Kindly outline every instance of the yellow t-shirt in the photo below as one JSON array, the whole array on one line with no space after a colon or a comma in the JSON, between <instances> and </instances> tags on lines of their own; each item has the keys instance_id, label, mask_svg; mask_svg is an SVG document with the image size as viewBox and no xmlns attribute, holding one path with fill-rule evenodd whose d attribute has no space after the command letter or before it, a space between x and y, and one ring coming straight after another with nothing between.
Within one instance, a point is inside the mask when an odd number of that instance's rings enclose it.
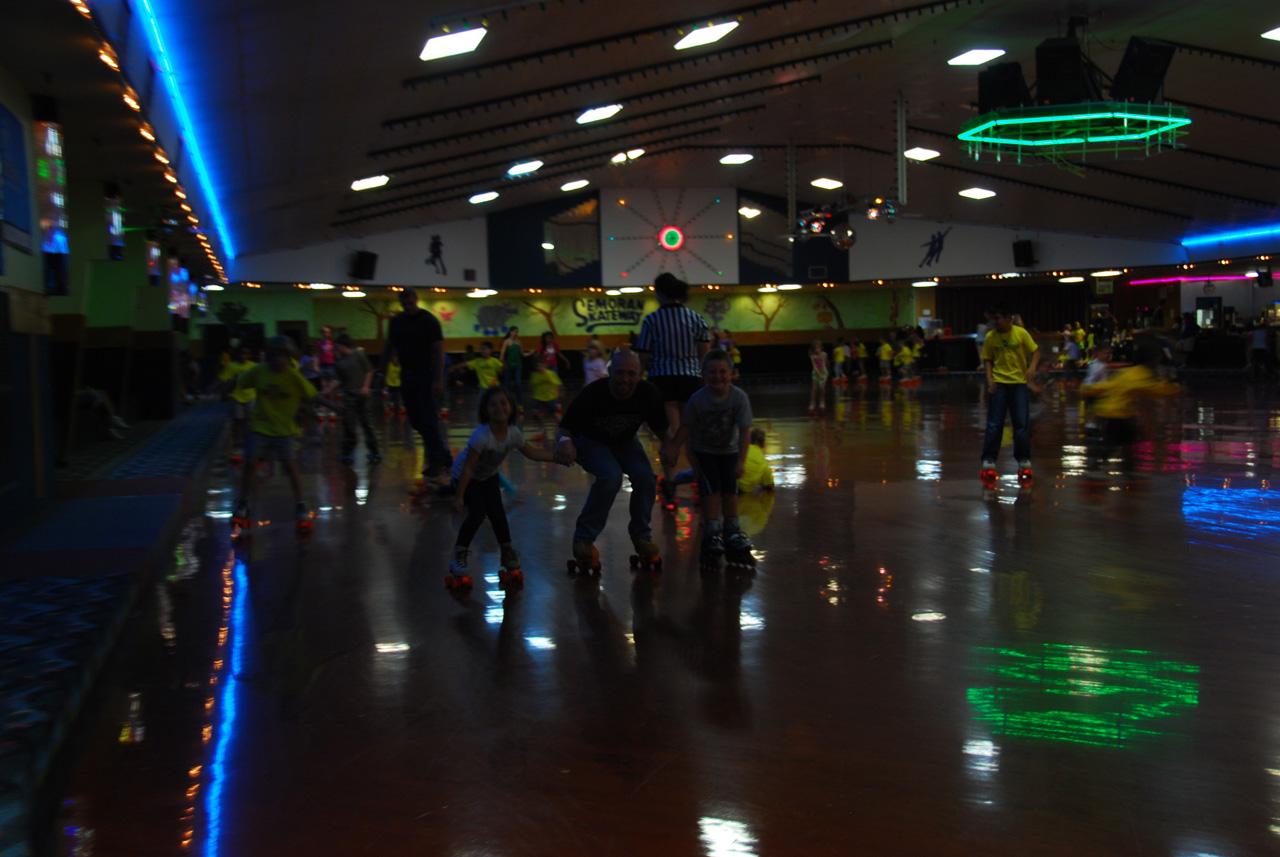
<instances>
[{"instance_id":1,"label":"yellow t-shirt","mask_svg":"<svg viewBox=\"0 0 1280 857\"><path fill-rule=\"evenodd\" d=\"M865 345L859 342L856 349L856 355L858 359L865 359L868 355L867 349Z\"/></svg>"},{"instance_id":2,"label":"yellow t-shirt","mask_svg":"<svg viewBox=\"0 0 1280 857\"><path fill-rule=\"evenodd\" d=\"M240 375L257 365L251 361L233 362L224 365L218 376L220 381L229 382L237 380ZM241 389L237 386L231 394L233 399L244 404L248 404L254 400L256 393L253 389Z\"/></svg>"},{"instance_id":3,"label":"yellow t-shirt","mask_svg":"<svg viewBox=\"0 0 1280 857\"><path fill-rule=\"evenodd\" d=\"M1083 346L1085 342L1087 334L1083 328L1073 330L1072 335L1077 345Z\"/></svg>"},{"instance_id":4,"label":"yellow t-shirt","mask_svg":"<svg viewBox=\"0 0 1280 857\"><path fill-rule=\"evenodd\" d=\"M397 387L401 386L401 367L398 363L393 363L388 366L386 373L386 380L385 382L387 387Z\"/></svg>"},{"instance_id":5,"label":"yellow t-shirt","mask_svg":"<svg viewBox=\"0 0 1280 857\"><path fill-rule=\"evenodd\" d=\"M994 328L988 331L982 348L982 359L992 363L992 377L996 383L1013 384L1025 384L1029 356L1037 351L1038 347L1028 332L1020 326L1012 325L1008 333L1001 333Z\"/></svg>"},{"instance_id":6,"label":"yellow t-shirt","mask_svg":"<svg viewBox=\"0 0 1280 857\"><path fill-rule=\"evenodd\" d=\"M288 367L280 372L273 372L268 364L259 364L240 375L236 387L236 392L252 389L258 391L250 421L250 430L271 437L295 436L301 434L296 418L299 403L317 396L316 388L294 368Z\"/></svg>"},{"instance_id":7,"label":"yellow t-shirt","mask_svg":"<svg viewBox=\"0 0 1280 857\"><path fill-rule=\"evenodd\" d=\"M501 361L494 357L485 358L479 357L469 361L465 365L477 374L478 386L482 389L499 386L499 377L504 369Z\"/></svg>"},{"instance_id":8,"label":"yellow t-shirt","mask_svg":"<svg viewBox=\"0 0 1280 857\"><path fill-rule=\"evenodd\" d=\"M536 401L545 402L553 401L558 398L561 380L556 372L548 368L532 372L530 379L533 397Z\"/></svg>"},{"instance_id":9,"label":"yellow t-shirt","mask_svg":"<svg viewBox=\"0 0 1280 857\"><path fill-rule=\"evenodd\" d=\"M753 444L749 447L742 474L738 480L738 488L741 493L751 493L757 486L772 487L774 483L772 471L767 462L762 448Z\"/></svg>"},{"instance_id":10,"label":"yellow t-shirt","mask_svg":"<svg viewBox=\"0 0 1280 857\"><path fill-rule=\"evenodd\" d=\"M892 345L888 343L883 343L879 349L879 359L883 362L891 361L894 357L894 353Z\"/></svg>"},{"instance_id":11,"label":"yellow t-shirt","mask_svg":"<svg viewBox=\"0 0 1280 857\"><path fill-rule=\"evenodd\" d=\"M1097 384L1081 387L1081 394L1087 398L1098 398L1093 412L1100 418L1113 419L1129 419L1136 415L1135 399L1140 395L1152 397L1174 395L1181 389L1174 384L1157 378L1147 366L1137 365L1118 371L1107 380Z\"/></svg>"},{"instance_id":12,"label":"yellow t-shirt","mask_svg":"<svg viewBox=\"0 0 1280 857\"><path fill-rule=\"evenodd\" d=\"M843 363L845 358L844 355L844 350L843 346L837 345L833 351L832 358L833 365L838 365Z\"/></svg>"}]
</instances>

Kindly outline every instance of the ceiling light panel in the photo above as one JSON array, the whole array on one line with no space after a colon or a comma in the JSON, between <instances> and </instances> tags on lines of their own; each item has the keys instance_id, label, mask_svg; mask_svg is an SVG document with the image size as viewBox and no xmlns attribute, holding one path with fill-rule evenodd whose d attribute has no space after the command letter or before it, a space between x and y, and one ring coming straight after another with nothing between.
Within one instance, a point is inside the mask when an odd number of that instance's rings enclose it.
<instances>
[{"instance_id":1,"label":"ceiling light panel","mask_svg":"<svg viewBox=\"0 0 1280 857\"><path fill-rule=\"evenodd\" d=\"M957 66L973 66L985 64L991 60L1004 55L1006 51L1002 49L974 49L948 60L948 65Z\"/></svg>"},{"instance_id":2,"label":"ceiling light panel","mask_svg":"<svg viewBox=\"0 0 1280 857\"><path fill-rule=\"evenodd\" d=\"M747 206L743 206L737 211L740 215L748 219L753 219L761 214L761 210Z\"/></svg>"},{"instance_id":3,"label":"ceiling light panel","mask_svg":"<svg viewBox=\"0 0 1280 857\"><path fill-rule=\"evenodd\" d=\"M972 199L977 200L987 199L996 196L995 192L984 188L974 187L958 191L958 195Z\"/></svg>"},{"instance_id":4,"label":"ceiling light panel","mask_svg":"<svg viewBox=\"0 0 1280 857\"><path fill-rule=\"evenodd\" d=\"M529 161L518 163L508 169L508 176L514 176L523 175L535 172L543 166L544 162L538 159L534 159Z\"/></svg>"},{"instance_id":5,"label":"ceiling light panel","mask_svg":"<svg viewBox=\"0 0 1280 857\"><path fill-rule=\"evenodd\" d=\"M815 179L810 182L811 185L822 189L832 190L843 187L843 182L825 177Z\"/></svg>"},{"instance_id":6,"label":"ceiling light panel","mask_svg":"<svg viewBox=\"0 0 1280 857\"><path fill-rule=\"evenodd\" d=\"M713 43L724 37L740 24L736 21L729 21L723 23L694 29L677 42L674 47L678 51Z\"/></svg>"},{"instance_id":7,"label":"ceiling light panel","mask_svg":"<svg viewBox=\"0 0 1280 857\"><path fill-rule=\"evenodd\" d=\"M499 195L497 192L488 191L476 194L469 198L469 202L472 204L479 204L497 199Z\"/></svg>"},{"instance_id":8,"label":"ceiling light panel","mask_svg":"<svg viewBox=\"0 0 1280 857\"><path fill-rule=\"evenodd\" d=\"M739 165L747 163L754 159L754 155L745 153L737 153L733 154L728 154L720 158L720 163L726 165Z\"/></svg>"},{"instance_id":9,"label":"ceiling light panel","mask_svg":"<svg viewBox=\"0 0 1280 857\"><path fill-rule=\"evenodd\" d=\"M1262 38L1273 40L1280 41L1280 27L1276 28L1261 34Z\"/></svg>"},{"instance_id":10,"label":"ceiling light panel","mask_svg":"<svg viewBox=\"0 0 1280 857\"><path fill-rule=\"evenodd\" d=\"M561 191L568 192L580 189L587 186L591 183L583 178L565 183L560 188Z\"/></svg>"},{"instance_id":11,"label":"ceiling light panel","mask_svg":"<svg viewBox=\"0 0 1280 857\"><path fill-rule=\"evenodd\" d=\"M419 57L421 61L428 61L470 52L476 49L488 31L484 27L480 27L433 37L427 40Z\"/></svg>"},{"instance_id":12,"label":"ceiling light panel","mask_svg":"<svg viewBox=\"0 0 1280 857\"><path fill-rule=\"evenodd\" d=\"M377 175L353 181L350 188L354 191L361 191L384 186L388 183L389 177L385 175Z\"/></svg>"},{"instance_id":13,"label":"ceiling light panel","mask_svg":"<svg viewBox=\"0 0 1280 857\"><path fill-rule=\"evenodd\" d=\"M623 109L623 105L619 104L612 104L604 106L587 109L575 119L578 124L586 124L607 119L613 116Z\"/></svg>"},{"instance_id":14,"label":"ceiling light panel","mask_svg":"<svg viewBox=\"0 0 1280 857\"><path fill-rule=\"evenodd\" d=\"M925 161L939 156L940 152L926 148L920 147L915 147L905 151L904 156L910 159L920 161Z\"/></svg>"}]
</instances>

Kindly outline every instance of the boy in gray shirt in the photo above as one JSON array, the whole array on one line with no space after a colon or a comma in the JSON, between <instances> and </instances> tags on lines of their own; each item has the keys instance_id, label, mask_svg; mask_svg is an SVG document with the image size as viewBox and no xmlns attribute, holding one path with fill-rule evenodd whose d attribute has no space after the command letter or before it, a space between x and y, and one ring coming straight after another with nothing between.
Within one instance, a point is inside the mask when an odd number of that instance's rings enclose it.
<instances>
[{"instance_id":1,"label":"boy in gray shirt","mask_svg":"<svg viewBox=\"0 0 1280 857\"><path fill-rule=\"evenodd\" d=\"M713 349L703 358L702 371L705 386L692 395L685 407L680 428L669 449L678 451L691 437L692 455L699 482L703 519L702 558L704 562L717 564L723 554L731 565L753 565L752 546L739 524L738 513L737 480L743 471L749 449L752 418L750 402L745 392L732 384L733 365L729 354L721 349ZM719 517L723 506L723 527Z\"/></svg>"},{"instance_id":2,"label":"boy in gray shirt","mask_svg":"<svg viewBox=\"0 0 1280 857\"><path fill-rule=\"evenodd\" d=\"M356 424L357 418L365 436L369 462L381 461L377 437L370 420L368 405L369 387L373 373L372 365L364 353L356 348L350 335L343 331L335 339L335 351L338 358L335 362L336 386L341 389L345 407L342 414L342 437L340 461L347 464L354 462L354 452L357 444Z\"/></svg>"}]
</instances>

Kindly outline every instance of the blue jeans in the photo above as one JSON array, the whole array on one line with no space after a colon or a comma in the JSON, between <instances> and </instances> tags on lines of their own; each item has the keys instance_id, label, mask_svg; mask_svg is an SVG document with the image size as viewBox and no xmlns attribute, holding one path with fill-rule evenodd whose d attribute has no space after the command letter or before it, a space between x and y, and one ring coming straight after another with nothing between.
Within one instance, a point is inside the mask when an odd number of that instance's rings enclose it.
<instances>
[{"instance_id":1,"label":"blue jeans","mask_svg":"<svg viewBox=\"0 0 1280 857\"><path fill-rule=\"evenodd\" d=\"M575 541L594 542L606 523L616 495L621 488L623 473L630 477L631 487L629 534L633 540L651 535L650 522L656 495L656 479L648 456L638 436L618 445L605 444L576 435L572 441L577 451L576 462L595 478L583 508L577 520L574 535Z\"/></svg>"},{"instance_id":2,"label":"blue jeans","mask_svg":"<svg viewBox=\"0 0 1280 857\"><path fill-rule=\"evenodd\" d=\"M989 395L987 423L982 453L982 460L994 461L998 458L1007 411L1012 423L1015 459L1020 462L1030 460L1030 433L1028 389L1025 383L1015 384L997 383L995 392Z\"/></svg>"},{"instance_id":3,"label":"blue jeans","mask_svg":"<svg viewBox=\"0 0 1280 857\"><path fill-rule=\"evenodd\" d=\"M504 368L504 374L502 383L504 387L515 399L518 404L522 404L522 395L521 391L522 383L522 365L506 365Z\"/></svg>"},{"instance_id":4,"label":"blue jeans","mask_svg":"<svg viewBox=\"0 0 1280 857\"><path fill-rule=\"evenodd\" d=\"M401 380L401 393L409 422L414 429L421 435L425 451L426 466L446 467L452 463L451 453L443 441L438 420L437 405L432 396L432 373L404 373Z\"/></svg>"}]
</instances>

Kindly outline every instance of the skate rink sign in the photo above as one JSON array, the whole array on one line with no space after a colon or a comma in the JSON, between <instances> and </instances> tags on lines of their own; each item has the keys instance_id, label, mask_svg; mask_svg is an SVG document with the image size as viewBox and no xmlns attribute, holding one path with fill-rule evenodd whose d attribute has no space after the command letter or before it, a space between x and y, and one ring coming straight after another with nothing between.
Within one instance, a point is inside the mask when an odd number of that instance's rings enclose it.
<instances>
[{"instance_id":1,"label":"skate rink sign","mask_svg":"<svg viewBox=\"0 0 1280 857\"><path fill-rule=\"evenodd\" d=\"M578 320L575 326L579 329L589 333L601 327L617 326L631 328L638 326L644 314L644 298L635 297L601 297L599 298L576 299L573 304L573 313Z\"/></svg>"}]
</instances>

